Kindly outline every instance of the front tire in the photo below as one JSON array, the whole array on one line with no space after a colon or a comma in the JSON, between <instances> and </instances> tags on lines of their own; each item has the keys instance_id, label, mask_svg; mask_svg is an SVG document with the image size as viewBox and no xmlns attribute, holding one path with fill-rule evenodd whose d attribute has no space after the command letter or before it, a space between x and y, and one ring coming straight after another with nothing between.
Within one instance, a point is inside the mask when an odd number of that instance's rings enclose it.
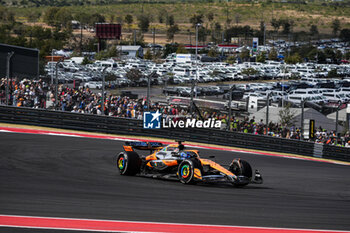
<instances>
[{"instance_id":1,"label":"front tire","mask_svg":"<svg viewBox=\"0 0 350 233\"><path fill-rule=\"evenodd\" d=\"M140 172L141 163L141 159L140 158L136 152L130 152L126 153L122 152L118 155L117 160L117 167L121 175L126 175L131 176L135 175Z\"/></svg>"},{"instance_id":2,"label":"front tire","mask_svg":"<svg viewBox=\"0 0 350 233\"><path fill-rule=\"evenodd\" d=\"M234 159L236 160L233 160L229 168L229 172L230 170L234 175L238 176L242 176L246 177L250 181L252 180L252 176L253 174L252 169L250 165L247 161L239 159ZM236 183L233 185L238 186L244 186L248 184L250 182L246 183Z\"/></svg>"},{"instance_id":3,"label":"front tire","mask_svg":"<svg viewBox=\"0 0 350 233\"><path fill-rule=\"evenodd\" d=\"M184 184L194 184L196 183L194 175L194 169L197 168L201 170L202 170L201 167L200 162L197 160L191 160L187 159L183 161L179 164L178 171L177 173L179 181Z\"/></svg>"}]
</instances>

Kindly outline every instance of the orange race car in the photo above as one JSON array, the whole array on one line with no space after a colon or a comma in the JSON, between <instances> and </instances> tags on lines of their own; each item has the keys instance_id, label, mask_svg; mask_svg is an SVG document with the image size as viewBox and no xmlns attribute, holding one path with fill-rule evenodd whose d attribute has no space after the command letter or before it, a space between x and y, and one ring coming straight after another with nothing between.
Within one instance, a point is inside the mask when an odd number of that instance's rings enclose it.
<instances>
[{"instance_id":1,"label":"orange race car","mask_svg":"<svg viewBox=\"0 0 350 233\"><path fill-rule=\"evenodd\" d=\"M258 170L253 171L249 163L240 159L234 159L227 169L212 160L199 157L199 150L185 150L184 146L180 140L177 144L164 145L158 142L127 142L124 146L124 151L119 153L116 160L118 169L121 175L138 175L156 178L173 179L177 179L181 182L187 184L193 184L199 182L227 182L237 186L244 186L250 183L262 184L263 180L261 175ZM150 150L151 154L147 156L140 156L134 149L143 150ZM213 155L208 158L214 158Z\"/></svg>"}]
</instances>

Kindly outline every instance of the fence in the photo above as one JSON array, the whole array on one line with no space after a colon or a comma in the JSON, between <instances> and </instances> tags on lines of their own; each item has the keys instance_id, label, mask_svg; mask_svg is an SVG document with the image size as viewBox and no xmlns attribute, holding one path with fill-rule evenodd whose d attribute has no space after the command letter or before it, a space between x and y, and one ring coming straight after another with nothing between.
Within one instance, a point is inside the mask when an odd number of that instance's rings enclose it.
<instances>
[{"instance_id":1,"label":"fence","mask_svg":"<svg viewBox=\"0 0 350 233\"><path fill-rule=\"evenodd\" d=\"M141 120L84 114L56 111L51 111L40 109L23 108L4 106L0 106L0 122L15 123L67 129L81 130L114 134L156 137L206 143L211 143L221 145L280 152L335 159L343 161L350 161L350 148L344 148L326 145L316 144L309 142L265 136L211 129L186 128L186 129L173 128L169 129L144 129Z\"/></svg>"}]
</instances>

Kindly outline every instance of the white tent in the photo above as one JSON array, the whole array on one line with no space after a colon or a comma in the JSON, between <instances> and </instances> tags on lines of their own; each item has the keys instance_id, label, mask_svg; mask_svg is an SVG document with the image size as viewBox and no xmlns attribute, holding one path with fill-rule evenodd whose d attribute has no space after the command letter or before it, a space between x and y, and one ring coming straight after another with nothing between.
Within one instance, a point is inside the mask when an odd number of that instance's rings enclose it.
<instances>
[{"instance_id":1,"label":"white tent","mask_svg":"<svg viewBox=\"0 0 350 233\"><path fill-rule=\"evenodd\" d=\"M304 111L304 119L315 120L315 124L316 128L321 127L329 132L330 131L335 130L335 120L330 119L321 113L311 108L305 108ZM269 110L269 122L277 123L281 123L280 122L279 112L284 108L276 107L271 107L270 105ZM301 117L302 109L300 108L290 108L291 113L294 115L293 122L293 124L297 127L301 127ZM256 121L259 122L262 118L265 123L266 121L266 107L263 108L257 112L250 115L250 119L254 116ZM343 126L338 125L338 132L341 132L343 130Z\"/></svg>"}]
</instances>

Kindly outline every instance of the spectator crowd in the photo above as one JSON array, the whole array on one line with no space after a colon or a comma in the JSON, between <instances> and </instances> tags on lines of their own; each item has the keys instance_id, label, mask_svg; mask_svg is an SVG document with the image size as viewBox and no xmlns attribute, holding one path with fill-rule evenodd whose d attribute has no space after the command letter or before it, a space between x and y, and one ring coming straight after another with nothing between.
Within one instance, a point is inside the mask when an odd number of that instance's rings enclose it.
<instances>
[{"instance_id":1,"label":"spectator crowd","mask_svg":"<svg viewBox=\"0 0 350 233\"><path fill-rule=\"evenodd\" d=\"M147 102L145 98L139 99L132 99L125 97L110 95L106 95L105 101L102 101L101 93L96 93L87 88L80 87L76 88L60 85L58 89L58 106L55 106L55 88L41 80L30 80L24 79L20 81L16 79L11 79L9 89L9 105L20 107L55 109L77 113L104 115L127 118L139 119L143 119L143 112L147 110ZM200 116L205 119L211 118L222 121L222 129L228 129L236 132L249 133L259 135L266 135L283 138L292 139L302 139L301 129L295 126L288 126L270 122L267 128L262 118L258 121L254 118L243 117L245 118L232 117L230 123L230 127L227 126L228 122L228 115L219 112L209 111L203 111ZM329 132L319 127L315 133L315 142L333 145L338 145L350 147L350 137L348 132L340 139L333 131ZM174 116L189 116L189 108L172 105L166 105L158 103L150 103L150 111L158 111L162 113L163 117ZM0 79L0 104L6 104L6 79ZM200 118L199 113L194 116Z\"/></svg>"}]
</instances>

